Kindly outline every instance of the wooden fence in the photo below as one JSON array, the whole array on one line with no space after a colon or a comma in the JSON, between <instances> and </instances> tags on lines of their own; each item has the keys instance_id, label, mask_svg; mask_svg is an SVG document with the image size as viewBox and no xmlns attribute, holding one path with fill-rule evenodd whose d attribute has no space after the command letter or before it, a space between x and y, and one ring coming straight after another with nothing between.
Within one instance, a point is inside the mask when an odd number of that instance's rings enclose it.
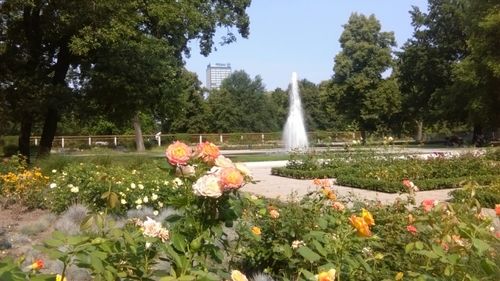
<instances>
[{"instance_id":1,"label":"wooden fence","mask_svg":"<svg viewBox=\"0 0 500 281\"><path fill-rule=\"evenodd\" d=\"M206 141L212 142L218 145L235 146L264 145L277 147L282 146L282 135L280 131L273 133L237 133L215 134L159 134L154 135L148 134L143 135L144 142L149 145L162 146L166 145L176 140L182 141L192 145ZM135 145L135 135L93 135L91 136L55 136L53 143L53 148L85 148L102 146L105 147L126 147ZM327 145L336 142L345 142L360 138L360 132L309 132L308 136L311 144L322 144ZM34 136L30 138L32 145L38 146L40 141L40 136Z\"/></svg>"}]
</instances>

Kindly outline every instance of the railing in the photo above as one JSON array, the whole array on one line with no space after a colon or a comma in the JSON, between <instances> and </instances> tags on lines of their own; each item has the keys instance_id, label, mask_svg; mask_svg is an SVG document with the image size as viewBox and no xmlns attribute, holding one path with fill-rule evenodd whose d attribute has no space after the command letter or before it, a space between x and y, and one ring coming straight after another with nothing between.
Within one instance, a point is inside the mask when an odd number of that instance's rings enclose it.
<instances>
[{"instance_id":1,"label":"railing","mask_svg":"<svg viewBox=\"0 0 500 281\"><path fill-rule=\"evenodd\" d=\"M282 146L282 136L281 132L275 132L273 133L240 133L206 134L147 134L143 135L144 142L150 145L155 145L159 146L166 145L176 140L182 141L192 145L206 141L212 142L218 145L227 146L240 146L257 145L277 147ZM93 135L91 136L56 136L53 141L53 148L86 148L100 146L112 147L131 146L135 144L135 135ZM329 132L319 131L317 132L309 132L308 136L311 144L326 144L349 141L360 138L360 132ZM32 145L38 146L40 141L40 136L34 136L30 138Z\"/></svg>"}]
</instances>

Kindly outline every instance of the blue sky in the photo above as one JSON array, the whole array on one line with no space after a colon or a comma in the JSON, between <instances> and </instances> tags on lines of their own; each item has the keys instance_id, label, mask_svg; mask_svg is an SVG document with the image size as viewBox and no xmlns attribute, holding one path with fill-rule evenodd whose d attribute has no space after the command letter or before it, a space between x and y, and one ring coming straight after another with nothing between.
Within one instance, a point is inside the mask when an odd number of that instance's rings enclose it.
<instances>
[{"instance_id":1,"label":"blue sky","mask_svg":"<svg viewBox=\"0 0 500 281\"><path fill-rule=\"evenodd\" d=\"M229 45L221 46L217 43L217 49L207 57L200 55L196 40L191 43L191 57L186 59L186 65L187 69L198 74L198 78L205 84L206 79L205 75L206 67L209 63L230 63L233 70L243 70L253 77L260 74L267 90L273 90L278 87L286 89L293 71L297 72L300 79L307 79L315 83L330 79L333 74L333 62L335 55L341 50L338 40L351 13L356 12L367 15L374 14L381 23L382 31L394 31L397 43L397 48L401 47L412 34L411 18L408 12L412 6L417 6L425 11L427 6L427 0L253 0L251 6L247 11L250 17L250 35L247 40L239 36L237 41ZM215 39L219 42L221 33Z\"/></svg>"}]
</instances>

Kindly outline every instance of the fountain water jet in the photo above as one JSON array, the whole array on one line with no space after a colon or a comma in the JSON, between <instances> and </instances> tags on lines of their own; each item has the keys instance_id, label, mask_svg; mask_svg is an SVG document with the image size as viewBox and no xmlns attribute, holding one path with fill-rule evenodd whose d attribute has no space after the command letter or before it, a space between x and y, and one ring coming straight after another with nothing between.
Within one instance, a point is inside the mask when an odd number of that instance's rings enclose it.
<instances>
[{"instance_id":1,"label":"fountain water jet","mask_svg":"<svg viewBox=\"0 0 500 281\"><path fill-rule=\"evenodd\" d=\"M284 128L283 135L283 140L287 151L294 150L306 150L309 145L304 123L303 113L302 109L301 100L299 94L298 80L297 73L293 71L291 82L291 88L289 92L289 101L290 105L288 117Z\"/></svg>"}]
</instances>

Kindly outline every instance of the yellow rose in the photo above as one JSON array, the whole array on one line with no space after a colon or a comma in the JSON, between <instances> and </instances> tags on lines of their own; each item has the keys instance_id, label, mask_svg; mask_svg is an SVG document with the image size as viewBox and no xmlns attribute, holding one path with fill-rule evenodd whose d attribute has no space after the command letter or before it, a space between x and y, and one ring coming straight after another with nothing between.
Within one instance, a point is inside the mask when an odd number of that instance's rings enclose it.
<instances>
[{"instance_id":1,"label":"yellow rose","mask_svg":"<svg viewBox=\"0 0 500 281\"><path fill-rule=\"evenodd\" d=\"M256 235L261 235L261 229L258 227L257 226L253 226L251 229L252 233Z\"/></svg>"},{"instance_id":2,"label":"yellow rose","mask_svg":"<svg viewBox=\"0 0 500 281\"><path fill-rule=\"evenodd\" d=\"M231 273L231 277L232 281L248 281L247 277L244 274L237 270L233 270Z\"/></svg>"}]
</instances>

